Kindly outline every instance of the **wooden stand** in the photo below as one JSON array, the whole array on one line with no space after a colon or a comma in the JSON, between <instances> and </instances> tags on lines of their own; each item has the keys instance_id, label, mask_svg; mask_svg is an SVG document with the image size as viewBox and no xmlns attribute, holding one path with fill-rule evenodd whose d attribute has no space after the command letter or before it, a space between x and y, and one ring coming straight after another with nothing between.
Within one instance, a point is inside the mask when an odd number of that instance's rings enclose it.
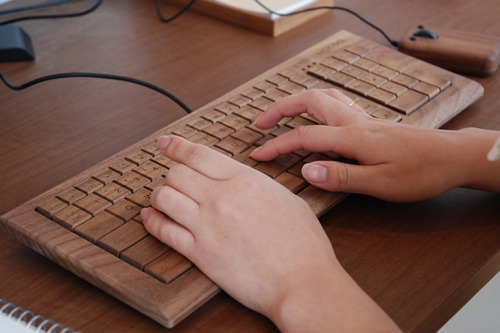
<instances>
[{"instance_id":1,"label":"wooden stand","mask_svg":"<svg viewBox=\"0 0 500 333\"><path fill-rule=\"evenodd\" d=\"M220 20L253 30L257 32L275 37L296 27L328 12L328 9L308 12L291 16L284 16L272 15L256 4L250 5L249 1L253 4L253 0L246 0L234 1L234 4L228 4L227 1L215 0L199 0L191 7L194 11L211 16ZM333 6L335 0L320 0L304 1L290 0L286 6L281 5L280 8L276 8L276 0L273 7L273 1L269 1L265 4L271 9L279 13L286 13L285 9L296 3L298 8L293 9L293 11L322 6ZM188 4L190 0L172 0L168 2L181 7ZM256 11L248 9L256 6L258 7ZM299 6L302 1L305 5Z\"/></svg>"}]
</instances>

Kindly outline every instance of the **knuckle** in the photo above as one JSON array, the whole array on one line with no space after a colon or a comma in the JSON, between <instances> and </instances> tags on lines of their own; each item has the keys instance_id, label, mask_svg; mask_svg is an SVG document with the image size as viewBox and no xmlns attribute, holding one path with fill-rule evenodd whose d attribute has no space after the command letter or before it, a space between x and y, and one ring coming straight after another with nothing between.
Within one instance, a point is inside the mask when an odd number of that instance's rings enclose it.
<instances>
[{"instance_id":1,"label":"knuckle","mask_svg":"<svg viewBox=\"0 0 500 333\"><path fill-rule=\"evenodd\" d=\"M335 189L340 190L347 188L349 183L349 176L348 169L346 165L342 163L338 163L340 164L336 164L335 170L333 174L335 176L331 180L332 183L335 188Z\"/></svg>"},{"instance_id":2,"label":"knuckle","mask_svg":"<svg viewBox=\"0 0 500 333\"><path fill-rule=\"evenodd\" d=\"M307 125L303 126L300 126L296 128L295 129L295 134L300 142L301 142L309 137L310 134L314 127Z\"/></svg>"},{"instance_id":3,"label":"knuckle","mask_svg":"<svg viewBox=\"0 0 500 333\"><path fill-rule=\"evenodd\" d=\"M198 144L192 144L188 149L186 156L186 160L188 164L192 163L196 163L205 159L210 152L209 148L206 147Z\"/></svg>"}]
</instances>

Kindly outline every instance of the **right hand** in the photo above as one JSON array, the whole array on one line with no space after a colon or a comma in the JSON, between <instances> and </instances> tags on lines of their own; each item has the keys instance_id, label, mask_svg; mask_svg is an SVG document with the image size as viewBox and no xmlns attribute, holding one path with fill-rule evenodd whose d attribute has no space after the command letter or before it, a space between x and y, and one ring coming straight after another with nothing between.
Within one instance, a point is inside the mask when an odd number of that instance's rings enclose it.
<instances>
[{"instance_id":1,"label":"right hand","mask_svg":"<svg viewBox=\"0 0 500 333\"><path fill-rule=\"evenodd\" d=\"M326 190L365 194L391 201L416 201L436 196L454 187L461 186L500 190L500 163L485 162L487 153L499 135L497 132L474 129L451 131L421 128L373 118L360 109L357 105L347 106L352 101L337 90L312 90L284 98L270 106L268 110L256 120L255 125L260 128L269 128L275 125L284 117L292 117L305 112L324 125L302 126L269 141L254 151L251 157L257 160L271 160L279 155L302 149L314 152L332 152L357 161L358 165L328 161L316 161L305 165L302 172L306 180L313 185ZM486 174L490 178L483 180Z\"/></svg>"}]
</instances>

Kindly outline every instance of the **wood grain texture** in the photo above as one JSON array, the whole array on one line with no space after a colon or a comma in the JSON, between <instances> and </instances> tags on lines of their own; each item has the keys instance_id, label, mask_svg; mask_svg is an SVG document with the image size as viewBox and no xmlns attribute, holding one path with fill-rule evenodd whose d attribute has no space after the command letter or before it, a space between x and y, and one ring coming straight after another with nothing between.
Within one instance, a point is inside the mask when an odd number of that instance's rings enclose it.
<instances>
[{"instance_id":1,"label":"wood grain texture","mask_svg":"<svg viewBox=\"0 0 500 333\"><path fill-rule=\"evenodd\" d=\"M272 38L191 12L168 25L158 22L152 2L132 0L108 0L93 14L79 18L64 20L30 21L19 23L33 39L37 60L31 63L0 63L0 69L15 84L47 74L72 71L91 71L133 76L158 85L173 92L195 110L339 30L344 29L386 45L386 41L377 33L346 13L338 12L330 13L276 38ZM457 189L431 200L409 204L393 204L361 196L350 196L321 219L339 258L360 285L388 312L405 331L433 332L457 311L499 268L500 233L498 195L462 189ZM183 111L164 97L148 90L122 83L83 79L49 82L17 93L0 86L0 215L142 139L184 115ZM36 253L5 233L0 233L0 296L84 332L166 332L162 326ZM353 9L376 23L398 41L414 24L464 30L500 36L499 10L496 0L484 0L480 4L467 0L445 1L337 0L335 4ZM222 331L227 332L276 332L275 327L265 318L243 307L224 293L220 293L170 332ZM500 130L500 102L496 93L500 88L500 80L497 73L485 78L473 78L484 87L484 97L442 126L448 130L472 126ZM89 7L94 1L78 1L67 10ZM28 0L18 0L16 4L30 3Z\"/></svg>"}]
</instances>

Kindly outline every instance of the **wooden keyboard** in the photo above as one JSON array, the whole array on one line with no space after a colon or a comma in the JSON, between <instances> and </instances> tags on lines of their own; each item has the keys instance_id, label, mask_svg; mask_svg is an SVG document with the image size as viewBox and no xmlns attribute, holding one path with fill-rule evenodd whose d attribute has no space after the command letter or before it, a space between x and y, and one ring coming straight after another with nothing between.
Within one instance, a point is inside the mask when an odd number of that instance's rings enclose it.
<instances>
[{"instance_id":1,"label":"wooden keyboard","mask_svg":"<svg viewBox=\"0 0 500 333\"><path fill-rule=\"evenodd\" d=\"M220 290L184 257L147 233L139 215L141 208L149 206L150 193L157 187L163 185L163 178L174 162L161 155L155 141L163 134L171 133L208 146L266 174L307 201L315 213L320 216L344 198L346 194L326 192L308 185L302 177L300 171L303 164L314 160L339 159L335 154L300 151L281 156L270 162L258 162L249 158L249 153L267 140L299 126L315 125L317 121L306 115L285 119L276 127L263 132L251 124L273 102L288 95L311 89L338 88L374 117L425 127L439 127L481 96L483 88L475 82L397 52L347 32L342 31L252 80L116 155L15 209L2 217L0 227L29 246L107 292L167 327L172 327L216 294Z\"/></svg>"}]
</instances>

